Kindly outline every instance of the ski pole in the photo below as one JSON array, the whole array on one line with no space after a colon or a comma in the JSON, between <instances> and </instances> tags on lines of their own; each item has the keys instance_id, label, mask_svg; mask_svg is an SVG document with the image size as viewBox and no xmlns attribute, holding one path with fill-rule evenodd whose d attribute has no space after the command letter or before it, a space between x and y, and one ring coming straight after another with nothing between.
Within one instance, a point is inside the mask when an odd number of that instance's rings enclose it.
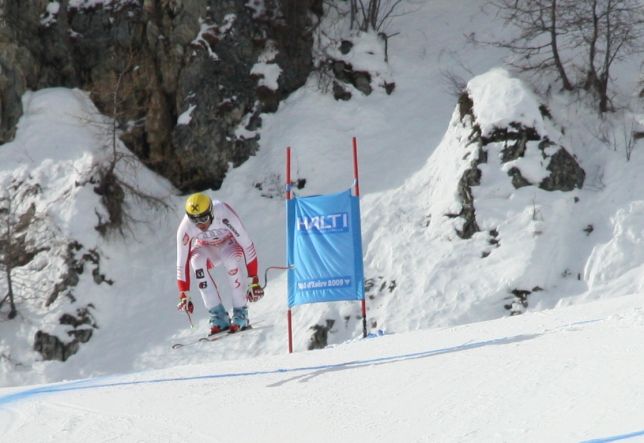
<instances>
[{"instance_id":1,"label":"ski pole","mask_svg":"<svg viewBox=\"0 0 644 443\"><path fill-rule=\"evenodd\" d=\"M294 266L291 265L287 266L270 266L265 269L264 278L264 282L265 282L263 286L260 287L264 290L268 284L268 271L273 269L278 270L288 270L294 268L292 267Z\"/></svg>"},{"instance_id":2,"label":"ski pole","mask_svg":"<svg viewBox=\"0 0 644 443\"><path fill-rule=\"evenodd\" d=\"M194 327L193 322L192 322L190 313L189 313L187 309L184 309L184 310L186 313L192 330Z\"/></svg>"}]
</instances>

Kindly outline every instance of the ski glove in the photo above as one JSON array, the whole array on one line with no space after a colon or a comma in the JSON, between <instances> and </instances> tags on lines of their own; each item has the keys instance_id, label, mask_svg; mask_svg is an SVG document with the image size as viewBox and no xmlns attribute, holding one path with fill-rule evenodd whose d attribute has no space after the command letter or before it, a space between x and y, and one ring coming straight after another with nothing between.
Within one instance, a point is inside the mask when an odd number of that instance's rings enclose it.
<instances>
[{"instance_id":1,"label":"ski glove","mask_svg":"<svg viewBox=\"0 0 644 443\"><path fill-rule=\"evenodd\" d=\"M264 289L260 286L259 282L259 278L256 276L250 276L249 279L247 293L246 297L249 302L256 302L261 299L264 295Z\"/></svg>"},{"instance_id":2,"label":"ski glove","mask_svg":"<svg viewBox=\"0 0 644 443\"><path fill-rule=\"evenodd\" d=\"M186 313L192 314L194 310L194 306L190 298L185 292L181 292L179 295L179 302L177 306L177 308L180 312L182 310L188 312Z\"/></svg>"}]
</instances>

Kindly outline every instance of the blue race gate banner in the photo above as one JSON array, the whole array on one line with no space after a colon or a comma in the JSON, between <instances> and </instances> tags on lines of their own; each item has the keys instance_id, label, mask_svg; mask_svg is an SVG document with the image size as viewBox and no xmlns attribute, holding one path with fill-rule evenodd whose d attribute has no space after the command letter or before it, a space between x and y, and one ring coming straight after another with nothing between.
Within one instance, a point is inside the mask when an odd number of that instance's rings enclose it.
<instances>
[{"instance_id":1,"label":"blue race gate banner","mask_svg":"<svg viewBox=\"0 0 644 443\"><path fill-rule=\"evenodd\" d=\"M288 262L291 268L288 272L288 308L301 304L347 300L364 300L364 280L361 235L359 199L351 194L351 189L337 194L294 198L287 201L287 250Z\"/></svg>"}]
</instances>

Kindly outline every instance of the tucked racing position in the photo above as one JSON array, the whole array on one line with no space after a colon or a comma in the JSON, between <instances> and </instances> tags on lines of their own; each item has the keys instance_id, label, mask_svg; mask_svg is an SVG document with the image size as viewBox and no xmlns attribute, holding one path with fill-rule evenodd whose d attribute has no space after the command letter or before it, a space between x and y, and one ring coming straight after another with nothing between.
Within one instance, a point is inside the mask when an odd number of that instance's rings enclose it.
<instances>
[{"instance_id":1,"label":"tucked racing position","mask_svg":"<svg viewBox=\"0 0 644 443\"><path fill-rule=\"evenodd\" d=\"M177 230L177 278L179 293L178 309L192 314L194 307L187 292L191 289L191 276L194 275L195 283L199 290L205 306L210 316L210 333L213 334L227 330L234 332L250 327L247 303L259 300L265 294L258 280L258 261L254 244L237 214L227 203L212 199L203 193L197 193L188 197L185 204L185 214ZM209 271L223 264L232 293L232 319L224 306L217 286Z\"/></svg>"}]
</instances>

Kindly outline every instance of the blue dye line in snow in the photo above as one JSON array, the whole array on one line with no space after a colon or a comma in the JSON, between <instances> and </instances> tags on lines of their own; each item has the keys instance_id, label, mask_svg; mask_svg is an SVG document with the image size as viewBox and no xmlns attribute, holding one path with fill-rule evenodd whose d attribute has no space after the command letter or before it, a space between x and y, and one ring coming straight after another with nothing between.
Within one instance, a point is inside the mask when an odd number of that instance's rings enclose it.
<instances>
[{"instance_id":1,"label":"blue dye line in snow","mask_svg":"<svg viewBox=\"0 0 644 443\"><path fill-rule=\"evenodd\" d=\"M415 359L479 348L484 346L505 344L535 338L538 334L533 335L521 335L470 343L448 348L437 349L419 352L332 364L313 366L244 372L237 372L201 375L197 376L175 377L142 380L122 381L117 381L110 383L97 383L96 379L89 379L65 383L44 386L6 395L0 397L0 407L16 401L28 399L39 395L53 393L138 385L228 378L247 377L285 373L357 368L363 366Z\"/></svg>"},{"instance_id":2,"label":"blue dye line in snow","mask_svg":"<svg viewBox=\"0 0 644 443\"><path fill-rule=\"evenodd\" d=\"M291 368L281 368L270 370L213 374L194 376L125 381L118 381L111 383L100 383L95 379L88 379L58 384L44 386L0 396L0 407L16 401L28 399L43 394L115 387L149 384L229 378L256 376L295 372L300 372L356 368L376 364L380 364L422 358L474 349L492 345L500 345L528 340L551 331L545 331L541 333L506 337L464 344L452 347L369 359L352 361L334 364ZM567 327L578 324L593 323L602 320L591 320L571 323L563 327ZM377 335L367 338L375 338L385 334L379 330ZM614 440L596 440L601 442Z\"/></svg>"},{"instance_id":3,"label":"blue dye line in snow","mask_svg":"<svg viewBox=\"0 0 644 443\"><path fill-rule=\"evenodd\" d=\"M605 443L619 441L641 436L644 436L644 430L640 431L631 433L595 439L582 441L581 443Z\"/></svg>"}]
</instances>

